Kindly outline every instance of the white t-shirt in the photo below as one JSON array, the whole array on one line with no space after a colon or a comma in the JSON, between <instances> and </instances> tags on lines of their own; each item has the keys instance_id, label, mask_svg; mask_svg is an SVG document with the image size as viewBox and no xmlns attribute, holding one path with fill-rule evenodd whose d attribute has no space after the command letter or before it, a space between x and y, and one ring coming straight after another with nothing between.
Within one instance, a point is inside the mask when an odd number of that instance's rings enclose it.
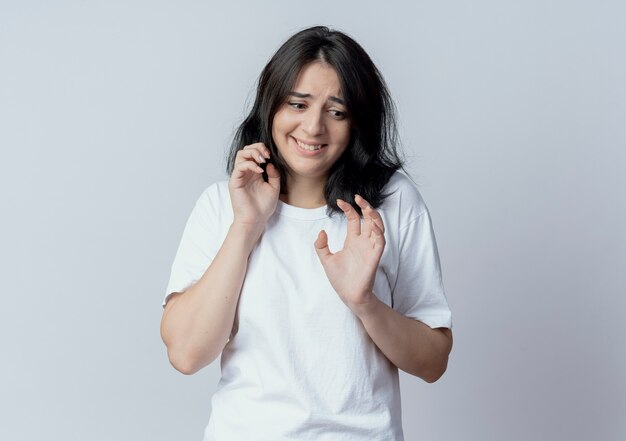
<instances>
[{"instance_id":1,"label":"white t-shirt","mask_svg":"<svg viewBox=\"0 0 626 441\"><path fill-rule=\"evenodd\" d=\"M288 205L279 200L275 213L271 216L259 241L251 253L230 339L221 355L222 376L212 400L212 413L205 431L204 441L261 441L302 440L403 441L398 371L371 340L360 321L342 301L327 279L313 245L320 230L327 231L330 250L334 252L342 249L346 234L346 219L341 213L328 217L325 208L305 209ZM432 327L451 327L451 314L445 297L436 243L428 210L415 185L402 173L396 171L383 191L389 195L378 209L385 226L386 245L376 275L374 291L379 299L403 315L416 319ZM202 276L222 244L233 218L227 180L210 185L199 198L188 220L173 265L163 307L169 294L186 290Z\"/></svg>"}]
</instances>

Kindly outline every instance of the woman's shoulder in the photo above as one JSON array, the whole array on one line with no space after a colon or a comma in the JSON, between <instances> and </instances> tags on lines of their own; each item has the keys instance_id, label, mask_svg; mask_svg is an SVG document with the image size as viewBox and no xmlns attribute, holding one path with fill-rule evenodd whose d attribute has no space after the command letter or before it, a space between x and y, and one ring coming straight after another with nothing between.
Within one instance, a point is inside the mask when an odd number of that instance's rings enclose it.
<instances>
[{"instance_id":1,"label":"woman's shoulder","mask_svg":"<svg viewBox=\"0 0 626 441\"><path fill-rule=\"evenodd\" d=\"M206 223L217 223L228 222L232 215L232 208L230 202L230 195L228 189L228 180L216 181L207 186L201 193L197 199L194 210Z\"/></svg>"},{"instance_id":2,"label":"woman's shoulder","mask_svg":"<svg viewBox=\"0 0 626 441\"><path fill-rule=\"evenodd\" d=\"M225 203L229 203L230 199L230 195L228 189L228 180L220 180L212 183L205 188L202 192L197 202L212 205L220 205Z\"/></svg>"},{"instance_id":3,"label":"woman's shoulder","mask_svg":"<svg viewBox=\"0 0 626 441\"><path fill-rule=\"evenodd\" d=\"M387 195L380 209L389 212L395 212L403 224L408 223L427 212L427 207L422 196L415 183L411 178L401 171L396 171L390 179L383 189L383 193Z\"/></svg>"}]
</instances>

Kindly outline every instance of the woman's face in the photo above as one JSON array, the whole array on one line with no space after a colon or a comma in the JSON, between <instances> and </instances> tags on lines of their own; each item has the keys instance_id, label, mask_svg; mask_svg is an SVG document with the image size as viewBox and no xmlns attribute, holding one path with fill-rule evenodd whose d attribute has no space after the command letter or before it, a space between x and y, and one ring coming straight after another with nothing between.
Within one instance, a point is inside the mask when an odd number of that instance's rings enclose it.
<instances>
[{"instance_id":1,"label":"woman's face","mask_svg":"<svg viewBox=\"0 0 626 441\"><path fill-rule=\"evenodd\" d=\"M342 96L339 80L335 70L328 65L321 62L311 62L302 68L290 93L273 118L272 136L280 154L289 171L289 179L311 178L325 181L331 167L347 148L350 138L350 122Z\"/></svg>"}]
</instances>

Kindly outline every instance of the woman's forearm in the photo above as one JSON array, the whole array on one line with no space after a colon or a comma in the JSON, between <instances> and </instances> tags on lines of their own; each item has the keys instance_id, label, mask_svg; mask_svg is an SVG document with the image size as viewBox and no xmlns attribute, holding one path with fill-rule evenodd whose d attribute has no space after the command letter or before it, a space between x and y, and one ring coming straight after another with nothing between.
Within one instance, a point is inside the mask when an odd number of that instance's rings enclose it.
<instances>
[{"instance_id":1,"label":"woman's forearm","mask_svg":"<svg viewBox=\"0 0 626 441\"><path fill-rule=\"evenodd\" d=\"M232 328L237 305L242 285L245 277L249 255L260 235L258 227L250 227L232 224L220 249L202 277L183 293L173 295L168 302L161 321L161 336L167 348L169 360L176 369L185 374L193 374L216 359L223 349L228 340Z\"/></svg>"},{"instance_id":2,"label":"woman's forearm","mask_svg":"<svg viewBox=\"0 0 626 441\"><path fill-rule=\"evenodd\" d=\"M417 376L430 383L435 381L441 377L447 368L448 357L452 347L452 335L450 330L446 328L433 329L421 322L411 318L405 317L385 304L373 295L373 302L359 310L354 310L355 314L358 316L371 339L390 361L397 367L410 374Z\"/></svg>"}]
</instances>

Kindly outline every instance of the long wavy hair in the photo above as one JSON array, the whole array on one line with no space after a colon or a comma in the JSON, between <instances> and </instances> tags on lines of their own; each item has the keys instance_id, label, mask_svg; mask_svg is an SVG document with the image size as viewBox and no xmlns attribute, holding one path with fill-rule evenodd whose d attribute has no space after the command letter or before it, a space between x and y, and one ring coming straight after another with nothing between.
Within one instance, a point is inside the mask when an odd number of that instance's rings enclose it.
<instances>
[{"instance_id":1,"label":"long wavy hair","mask_svg":"<svg viewBox=\"0 0 626 441\"><path fill-rule=\"evenodd\" d=\"M232 173L237 152L250 144L262 141L270 151L271 161L281 173L281 193L288 193L286 176L288 171L272 138L272 125L275 114L287 98L302 68L310 62L320 61L334 68L339 78L342 93L351 123L350 143L343 154L331 167L324 191L324 196L330 213L343 213L336 203L337 197L350 203L361 214L360 207L354 202L354 194L360 194L376 209L388 195L383 193L383 188L395 171L403 167L403 161L399 154L395 107L381 74L363 48L355 41L344 33L321 26L315 26L298 32L288 39L273 56L260 74L254 103L250 112L235 133L227 161L228 174Z\"/></svg>"}]
</instances>

